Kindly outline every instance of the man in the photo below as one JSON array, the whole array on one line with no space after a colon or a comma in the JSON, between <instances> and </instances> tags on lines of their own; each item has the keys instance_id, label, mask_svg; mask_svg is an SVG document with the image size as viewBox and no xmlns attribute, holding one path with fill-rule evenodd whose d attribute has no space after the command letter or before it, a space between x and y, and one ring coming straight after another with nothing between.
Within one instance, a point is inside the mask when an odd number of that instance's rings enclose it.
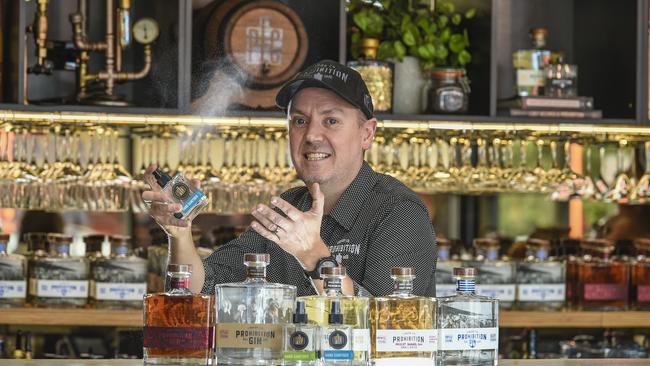
<instances>
[{"instance_id":1,"label":"man","mask_svg":"<svg viewBox=\"0 0 650 366\"><path fill-rule=\"evenodd\" d=\"M175 219L171 214L180 210L180 205L152 204L151 214L171 235L171 263L188 263L194 266L190 287L193 291L214 292L214 284L245 280L244 253L269 253L271 262L266 272L269 281L295 285L300 296L314 294L323 290L318 271L323 267L341 265L347 267L348 276L343 282L343 293L381 296L393 291L390 269L396 266L414 267L416 271L415 294L435 296L434 268L435 264L435 239L426 208L417 195L394 178L374 172L364 160L364 153L372 144L377 123L373 115L372 100L359 72L333 61L322 61L307 68L282 88L276 98L277 105L287 112L290 151L294 168L307 187L294 188L271 200L271 206L259 203L252 212L255 220L244 234L223 246L202 263L195 251L187 222ZM164 202L162 194L158 190L142 194L145 200ZM152 187L157 187L151 173L155 167L151 166L145 177Z\"/></svg>"}]
</instances>

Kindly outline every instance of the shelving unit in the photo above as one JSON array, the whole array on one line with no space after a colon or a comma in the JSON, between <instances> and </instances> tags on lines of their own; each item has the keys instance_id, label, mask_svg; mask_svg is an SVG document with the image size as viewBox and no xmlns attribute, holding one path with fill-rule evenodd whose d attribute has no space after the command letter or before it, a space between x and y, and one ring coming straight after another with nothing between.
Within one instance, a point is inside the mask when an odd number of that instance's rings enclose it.
<instances>
[{"instance_id":1,"label":"shelving unit","mask_svg":"<svg viewBox=\"0 0 650 366\"><path fill-rule=\"evenodd\" d=\"M650 328L650 312L633 311L619 312L560 311L556 312L536 311L500 311L500 328ZM71 326L103 326L140 327L142 323L142 312L138 310L126 311L91 309L10 308L8 309L0 309L0 324Z\"/></svg>"}]
</instances>

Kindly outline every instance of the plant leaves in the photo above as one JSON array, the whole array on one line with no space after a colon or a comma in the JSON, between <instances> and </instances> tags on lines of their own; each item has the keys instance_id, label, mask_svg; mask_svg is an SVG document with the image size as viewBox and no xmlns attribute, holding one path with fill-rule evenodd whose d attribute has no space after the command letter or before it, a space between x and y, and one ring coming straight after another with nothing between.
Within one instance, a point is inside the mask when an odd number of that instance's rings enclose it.
<instances>
[{"instance_id":1,"label":"plant leaves","mask_svg":"<svg viewBox=\"0 0 650 366\"><path fill-rule=\"evenodd\" d=\"M454 14L451 19L452 23L452 24L456 25L456 26L460 24L462 20L462 18L460 14Z\"/></svg>"},{"instance_id":2,"label":"plant leaves","mask_svg":"<svg viewBox=\"0 0 650 366\"><path fill-rule=\"evenodd\" d=\"M445 27L448 23L449 18L445 15L440 15L438 18L437 23L438 21L438 26L441 28L445 28Z\"/></svg>"},{"instance_id":3,"label":"plant leaves","mask_svg":"<svg viewBox=\"0 0 650 366\"><path fill-rule=\"evenodd\" d=\"M353 20L356 26L363 32L365 32L367 28L367 23L368 19L362 11L357 13L353 14Z\"/></svg>"},{"instance_id":4,"label":"plant leaves","mask_svg":"<svg viewBox=\"0 0 650 366\"><path fill-rule=\"evenodd\" d=\"M443 45L439 45L435 50L435 57L443 60L447 58L448 54L448 48Z\"/></svg>"},{"instance_id":5,"label":"plant leaves","mask_svg":"<svg viewBox=\"0 0 650 366\"><path fill-rule=\"evenodd\" d=\"M476 9L474 8L469 8L465 13L465 18L467 19L471 19L475 17L476 15Z\"/></svg>"},{"instance_id":6,"label":"plant leaves","mask_svg":"<svg viewBox=\"0 0 650 366\"><path fill-rule=\"evenodd\" d=\"M461 65L465 65L471 62L472 58L471 54L466 50L462 50L458 55L458 63Z\"/></svg>"},{"instance_id":7,"label":"plant leaves","mask_svg":"<svg viewBox=\"0 0 650 366\"><path fill-rule=\"evenodd\" d=\"M463 36L463 35L456 33L452 35L451 36L449 42L449 49L453 52L457 54L464 50L466 46L465 40Z\"/></svg>"},{"instance_id":8,"label":"plant leaves","mask_svg":"<svg viewBox=\"0 0 650 366\"><path fill-rule=\"evenodd\" d=\"M444 42L447 42L449 39L451 35L451 31L449 28L445 28L440 34L439 38Z\"/></svg>"},{"instance_id":9,"label":"plant leaves","mask_svg":"<svg viewBox=\"0 0 650 366\"><path fill-rule=\"evenodd\" d=\"M403 43L399 41L395 41L394 44L394 48L396 56L401 62L406 54L406 48Z\"/></svg>"},{"instance_id":10,"label":"plant leaves","mask_svg":"<svg viewBox=\"0 0 650 366\"><path fill-rule=\"evenodd\" d=\"M402 39L406 45L411 46L415 45L416 43L415 36L411 31L410 29L406 31L403 36Z\"/></svg>"}]
</instances>

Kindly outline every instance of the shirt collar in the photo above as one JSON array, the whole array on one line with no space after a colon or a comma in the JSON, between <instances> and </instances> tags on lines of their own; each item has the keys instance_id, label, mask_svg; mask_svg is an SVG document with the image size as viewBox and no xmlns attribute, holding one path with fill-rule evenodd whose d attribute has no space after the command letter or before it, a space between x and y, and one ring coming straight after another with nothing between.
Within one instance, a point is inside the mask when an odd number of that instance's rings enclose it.
<instances>
[{"instance_id":1,"label":"shirt collar","mask_svg":"<svg viewBox=\"0 0 650 366\"><path fill-rule=\"evenodd\" d=\"M378 180L378 174L374 172L370 166L364 161L356 177L340 197L333 209L330 212L329 216L331 217L347 230L349 231L362 208L364 203Z\"/></svg>"}]
</instances>

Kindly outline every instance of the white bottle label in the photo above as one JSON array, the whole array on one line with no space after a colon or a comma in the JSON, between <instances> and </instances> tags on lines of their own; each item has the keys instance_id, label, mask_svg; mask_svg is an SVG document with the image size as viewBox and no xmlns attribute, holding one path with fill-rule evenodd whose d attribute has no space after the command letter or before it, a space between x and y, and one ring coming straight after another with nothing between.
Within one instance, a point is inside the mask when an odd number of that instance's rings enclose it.
<instances>
[{"instance_id":1,"label":"white bottle label","mask_svg":"<svg viewBox=\"0 0 650 366\"><path fill-rule=\"evenodd\" d=\"M73 298L84 298L88 297L88 281L82 280L72 280L68 281L62 280L30 280L30 294L40 297L50 297Z\"/></svg>"},{"instance_id":2,"label":"white bottle label","mask_svg":"<svg viewBox=\"0 0 650 366\"><path fill-rule=\"evenodd\" d=\"M478 295L491 297L497 299L501 301L515 301L516 287L514 284L482 284L480 285L476 285L476 292Z\"/></svg>"},{"instance_id":3,"label":"white bottle label","mask_svg":"<svg viewBox=\"0 0 650 366\"><path fill-rule=\"evenodd\" d=\"M454 329L440 329L440 343L439 348L444 351L467 350L485 350L498 349L498 327L493 327L491 328L476 328Z\"/></svg>"},{"instance_id":4,"label":"white bottle label","mask_svg":"<svg viewBox=\"0 0 650 366\"><path fill-rule=\"evenodd\" d=\"M565 284L519 284L517 287L517 296L518 300L523 302L530 301L549 301L547 302L556 301L565 301Z\"/></svg>"},{"instance_id":5,"label":"white bottle label","mask_svg":"<svg viewBox=\"0 0 650 366\"><path fill-rule=\"evenodd\" d=\"M516 73L517 79L517 85L526 87L543 86L545 85L545 76L543 70L525 69L517 69Z\"/></svg>"},{"instance_id":6,"label":"white bottle label","mask_svg":"<svg viewBox=\"0 0 650 366\"><path fill-rule=\"evenodd\" d=\"M436 297L445 297L452 296L456 295L456 289L457 285L453 284L440 284L436 283Z\"/></svg>"},{"instance_id":7,"label":"white bottle label","mask_svg":"<svg viewBox=\"0 0 650 366\"><path fill-rule=\"evenodd\" d=\"M403 329L401 330L377 330L376 343L378 352L433 352L437 351L438 337L437 330L433 329L416 330Z\"/></svg>"},{"instance_id":8,"label":"white bottle label","mask_svg":"<svg viewBox=\"0 0 650 366\"><path fill-rule=\"evenodd\" d=\"M373 359L374 366L402 366L406 365L411 366L430 366L434 364L433 359L429 358L400 357L396 357L392 358L385 358Z\"/></svg>"},{"instance_id":9,"label":"white bottle label","mask_svg":"<svg viewBox=\"0 0 650 366\"><path fill-rule=\"evenodd\" d=\"M146 293L146 283L110 283L96 282L95 287L95 299L100 300L116 300L120 301L141 300Z\"/></svg>"},{"instance_id":10,"label":"white bottle label","mask_svg":"<svg viewBox=\"0 0 650 366\"><path fill-rule=\"evenodd\" d=\"M353 351L358 352L370 352L370 329L353 329L353 341L352 345Z\"/></svg>"},{"instance_id":11,"label":"white bottle label","mask_svg":"<svg viewBox=\"0 0 650 366\"><path fill-rule=\"evenodd\" d=\"M26 281L22 280L23 281L0 281L0 298L8 299L12 299L25 298L26 296Z\"/></svg>"}]
</instances>

